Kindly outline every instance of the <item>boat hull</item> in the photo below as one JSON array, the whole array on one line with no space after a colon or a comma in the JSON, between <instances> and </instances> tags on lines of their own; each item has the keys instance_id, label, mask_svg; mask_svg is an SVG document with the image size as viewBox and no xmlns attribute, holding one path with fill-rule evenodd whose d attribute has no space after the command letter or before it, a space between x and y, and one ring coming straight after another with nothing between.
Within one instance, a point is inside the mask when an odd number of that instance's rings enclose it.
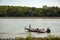
<instances>
[{"instance_id":1,"label":"boat hull","mask_svg":"<svg viewBox=\"0 0 60 40\"><path fill-rule=\"evenodd\" d=\"M34 29L24 28L30 32L34 32L41 33L46 33L48 32L44 31Z\"/></svg>"}]
</instances>

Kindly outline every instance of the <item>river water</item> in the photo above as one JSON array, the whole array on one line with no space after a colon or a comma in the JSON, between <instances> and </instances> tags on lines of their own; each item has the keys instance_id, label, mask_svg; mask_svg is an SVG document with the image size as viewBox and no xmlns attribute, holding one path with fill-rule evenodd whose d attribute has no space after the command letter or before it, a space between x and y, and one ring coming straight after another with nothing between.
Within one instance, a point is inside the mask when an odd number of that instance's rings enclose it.
<instances>
[{"instance_id":1,"label":"river water","mask_svg":"<svg viewBox=\"0 0 60 40\"><path fill-rule=\"evenodd\" d=\"M60 36L60 19L51 18L53 19L49 18L0 18L0 38L9 38L22 37L26 37L28 34L27 30L26 32L24 28L26 27L29 28L29 24L30 24L32 28L41 28L39 29L44 28L45 29L49 27L51 29L51 33L47 34L49 33L32 33L30 34L34 37L44 37L48 35L51 35Z\"/></svg>"}]
</instances>

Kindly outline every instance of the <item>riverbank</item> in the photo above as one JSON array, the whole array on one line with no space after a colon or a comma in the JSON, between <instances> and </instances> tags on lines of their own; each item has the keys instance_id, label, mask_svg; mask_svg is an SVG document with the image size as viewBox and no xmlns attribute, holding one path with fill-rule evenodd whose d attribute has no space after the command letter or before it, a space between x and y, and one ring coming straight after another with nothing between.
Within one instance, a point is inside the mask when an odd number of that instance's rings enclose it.
<instances>
[{"instance_id":1,"label":"riverbank","mask_svg":"<svg viewBox=\"0 0 60 40\"><path fill-rule=\"evenodd\" d=\"M30 37L32 38L28 37L24 38L20 37L19 39L19 37L15 38L8 38L4 39L0 38L0 40L60 40L60 37L49 36L47 37L43 37L45 38L39 37Z\"/></svg>"},{"instance_id":2,"label":"riverbank","mask_svg":"<svg viewBox=\"0 0 60 40\"><path fill-rule=\"evenodd\" d=\"M60 17L0 17L0 19L60 19Z\"/></svg>"}]
</instances>

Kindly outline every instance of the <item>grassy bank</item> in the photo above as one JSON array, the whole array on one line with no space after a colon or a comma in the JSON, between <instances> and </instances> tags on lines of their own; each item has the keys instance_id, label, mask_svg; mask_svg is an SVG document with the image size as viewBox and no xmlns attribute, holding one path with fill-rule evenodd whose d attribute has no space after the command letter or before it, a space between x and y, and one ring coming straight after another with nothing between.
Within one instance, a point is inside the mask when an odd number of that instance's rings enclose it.
<instances>
[{"instance_id":1,"label":"grassy bank","mask_svg":"<svg viewBox=\"0 0 60 40\"><path fill-rule=\"evenodd\" d=\"M25 36L28 36L25 38L21 37L11 38L0 38L0 40L60 40L60 36L51 35L47 35L47 37L33 37L31 34L31 32L27 32L29 33Z\"/></svg>"},{"instance_id":2,"label":"grassy bank","mask_svg":"<svg viewBox=\"0 0 60 40\"><path fill-rule=\"evenodd\" d=\"M60 37L54 36L50 36L46 37L42 37L44 38L40 37L28 37L24 38L20 37L17 37L13 39L12 38L4 39L0 38L0 40L60 40Z\"/></svg>"},{"instance_id":3,"label":"grassy bank","mask_svg":"<svg viewBox=\"0 0 60 40\"><path fill-rule=\"evenodd\" d=\"M60 37L45 37L43 38L39 37L35 37L31 38L31 39L27 37L28 38L17 38L14 40L60 40Z\"/></svg>"},{"instance_id":4,"label":"grassy bank","mask_svg":"<svg viewBox=\"0 0 60 40\"><path fill-rule=\"evenodd\" d=\"M15 40L60 40L60 37L52 35L48 35L47 37L35 37L29 36L25 38L15 38Z\"/></svg>"}]
</instances>

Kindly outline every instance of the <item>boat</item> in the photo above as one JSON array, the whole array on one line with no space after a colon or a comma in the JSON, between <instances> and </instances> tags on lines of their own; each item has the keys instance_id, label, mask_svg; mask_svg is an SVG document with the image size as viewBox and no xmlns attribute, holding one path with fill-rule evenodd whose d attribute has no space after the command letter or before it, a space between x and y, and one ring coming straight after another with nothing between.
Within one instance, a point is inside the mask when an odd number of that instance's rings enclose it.
<instances>
[{"instance_id":1,"label":"boat","mask_svg":"<svg viewBox=\"0 0 60 40\"><path fill-rule=\"evenodd\" d=\"M26 28L24 29L30 31L28 32L32 32L43 33L50 33L51 31L48 27L47 30L43 29L36 28L36 29L31 28L31 25L29 25L29 28L24 27Z\"/></svg>"}]
</instances>

